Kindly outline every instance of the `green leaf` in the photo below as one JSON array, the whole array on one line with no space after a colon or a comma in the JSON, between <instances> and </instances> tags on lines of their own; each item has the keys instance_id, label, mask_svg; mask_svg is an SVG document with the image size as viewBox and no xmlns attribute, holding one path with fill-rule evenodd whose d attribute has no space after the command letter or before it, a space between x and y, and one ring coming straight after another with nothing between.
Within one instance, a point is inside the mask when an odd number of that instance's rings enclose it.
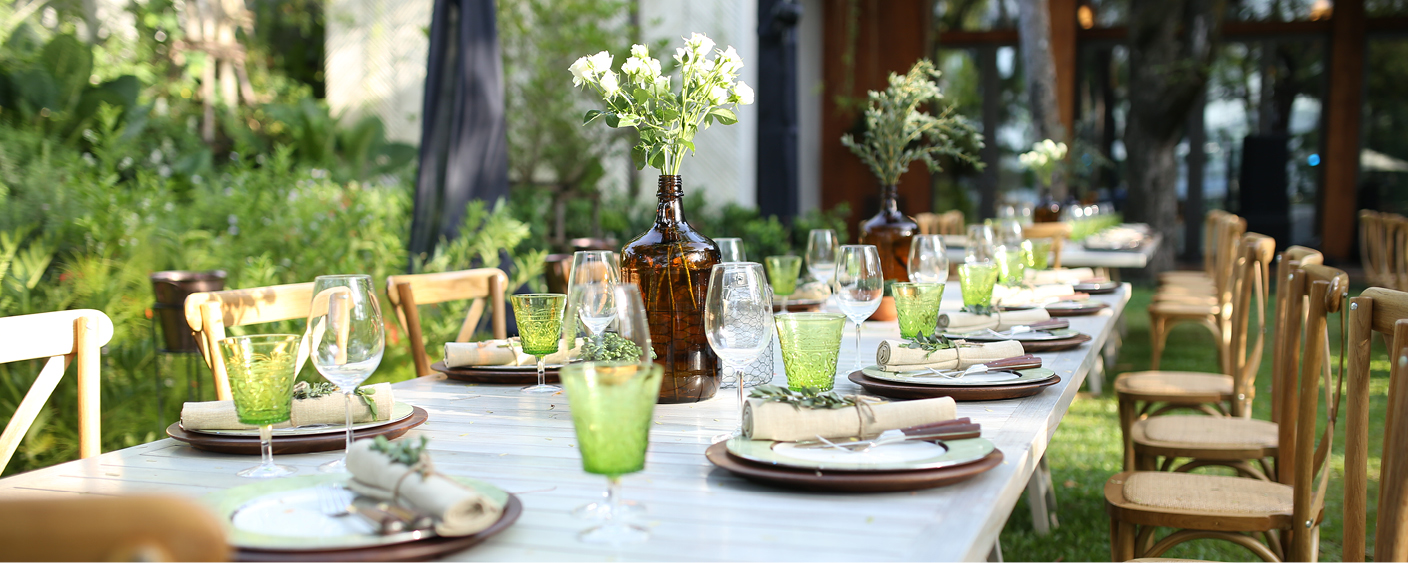
<instances>
[{"instance_id":1,"label":"green leaf","mask_svg":"<svg viewBox=\"0 0 1408 563\"><path fill-rule=\"evenodd\" d=\"M656 110L655 114L663 121L672 121L678 118L680 114L678 110L672 107L661 107Z\"/></svg>"},{"instance_id":2,"label":"green leaf","mask_svg":"<svg viewBox=\"0 0 1408 563\"><path fill-rule=\"evenodd\" d=\"M636 102L642 104L646 102L650 97L650 93L641 88L637 88L633 91L632 95Z\"/></svg>"},{"instance_id":3,"label":"green leaf","mask_svg":"<svg viewBox=\"0 0 1408 563\"><path fill-rule=\"evenodd\" d=\"M638 170L643 170L648 163L647 152L644 145L637 145L631 149L632 162Z\"/></svg>"},{"instance_id":4,"label":"green leaf","mask_svg":"<svg viewBox=\"0 0 1408 563\"><path fill-rule=\"evenodd\" d=\"M621 121L618 115L614 113L607 113L605 119L608 126L615 128L619 126Z\"/></svg>"},{"instance_id":5,"label":"green leaf","mask_svg":"<svg viewBox=\"0 0 1408 563\"><path fill-rule=\"evenodd\" d=\"M728 109L720 107L715 107L709 113L709 115L714 116L722 125L731 125L737 123L738 119L735 113Z\"/></svg>"},{"instance_id":6,"label":"green leaf","mask_svg":"<svg viewBox=\"0 0 1408 563\"><path fill-rule=\"evenodd\" d=\"M597 119L602 116L605 112L598 110L593 109L586 112L586 113L583 119L583 125L586 125Z\"/></svg>"},{"instance_id":7,"label":"green leaf","mask_svg":"<svg viewBox=\"0 0 1408 563\"><path fill-rule=\"evenodd\" d=\"M656 149L658 150L652 156L650 163L651 166L662 170L666 164L666 159L663 150Z\"/></svg>"},{"instance_id":8,"label":"green leaf","mask_svg":"<svg viewBox=\"0 0 1408 563\"><path fill-rule=\"evenodd\" d=\"M71 35L57 35L44 47L41 57L42 64L53 79L58 91L57 104L47 106L55 110L65 110L75 103L80 93L88 87L93 68L93 55L89 47Z\"/></svg>"}]
</instances>

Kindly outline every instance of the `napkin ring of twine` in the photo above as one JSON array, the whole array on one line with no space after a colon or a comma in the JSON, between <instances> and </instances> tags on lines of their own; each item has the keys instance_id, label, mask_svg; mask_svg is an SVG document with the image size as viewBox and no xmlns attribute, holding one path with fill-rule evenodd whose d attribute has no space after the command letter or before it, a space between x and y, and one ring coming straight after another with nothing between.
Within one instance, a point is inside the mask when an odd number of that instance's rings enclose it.
<instances>
[{"instance_id":1,"label":"napkin ring of twine","mask_svg":"<svg viewBox=\"0 0 1408 563\"><path fill-rule=\"evenodd\" d=\"M400 504L400 489L403 482L409 477L414 474L419 474L423 481L433 476L439 476L443 478L448 482L467 490L468 488L436 470L429 454L422 454L419 459L415 464L408 466L408 470L398 478L392 492L391 502L395 504Z\"/></svg>"},{"instance_id":2,"label":"napkin ring of twine","mask_svg":"<svg viewBox=\"0 0 1408 563\"><path fill-rule=\"evenodd\" d=\"M883 404L889 402L882 399L867 395L847 395L843 397L854 402L858 421L859 435L867 438L873 435L878 435L878 432L871 432L868 427L875 422L876 416L873 409L873 405Z\"/></svg>"}]
</instances>

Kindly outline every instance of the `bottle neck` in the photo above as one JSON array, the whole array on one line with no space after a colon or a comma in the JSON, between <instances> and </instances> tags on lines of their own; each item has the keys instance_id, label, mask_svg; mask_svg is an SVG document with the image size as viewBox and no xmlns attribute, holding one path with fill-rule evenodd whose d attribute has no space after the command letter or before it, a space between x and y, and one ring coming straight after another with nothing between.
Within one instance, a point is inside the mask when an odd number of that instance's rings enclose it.
<instances>
[{"instance_id":1,"label":"bottle neck","mask_svg":"<svg viewBox=\"0 0 1408 563\"><path fill-rule=\"evenodd\" d=\"M880 211L884 213L894 214L898 214L898 203L897 201L898 193L896 185L889 185L883 187L880 207Z\"/></svg>"},{"instance_id":2,"label":"bottle neck","mask_svg":"<svg viewBox=\"0 0 1408 563\"><path fill-rule=\"evenodd\" d=\"M668 223L677 223L685 221L682 206L682 180L680 175L659 175L657 195L658 200L657 211L657 224Z\"/></svg>"}]
</instances>

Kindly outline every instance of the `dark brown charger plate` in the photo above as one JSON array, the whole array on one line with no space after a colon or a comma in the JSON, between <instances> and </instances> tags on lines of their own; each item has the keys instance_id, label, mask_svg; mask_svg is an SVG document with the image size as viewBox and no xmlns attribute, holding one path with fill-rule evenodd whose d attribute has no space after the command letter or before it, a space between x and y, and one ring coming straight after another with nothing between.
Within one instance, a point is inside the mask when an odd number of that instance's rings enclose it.
<instances>
[{"instance_id":1,"label":"dark brown charger plate","mask_svg":"<svg viewBox=\"0 0 1408 563\"><path fill-rule=\"evenodd\" d=\"M1120 288L1121 284L1117 282L1102 282L1098 283L1077 283L1072 286L1075 292L1089 294L1108 294L1115 293Z\"/></svg>"},{"instance_id":2,"label":"dark brown charger plate","mask_svg":"<svg viewBox=\"0 0 1408 563\"><path fill-rule=\"evenodd\" d=\"M480 368L472 369L447 367L442 361L434 363L430 366L432 370L445 374L449 379L470 383L491 384L532 385L538 383L536 370L500 370ZM559 368L547 368L545 372L545 382L550 383L559 383Z\"/></svg>"},{"instance_id":3,"label":"dark brown charger plate","mask_svg":"<svg viewBox=\"0 0 1408 563\"><path fill-rule=\"evenodd\" d=\"M772 485L817 492L894 492L919 490L949 485L963 481L989 470L1002 462L1003 454L999 449L974 462L962 465L928 470L869 472L808 470L766 465L737 458L728 452L726 442L719 442L706 449L706 457L717 466L747 479Z\"/></svg>"},{"instance_id":4,"label":"dark brown charger plate","mask_svg":"<svg viewBox=\"0 0 1408 563\"><path fill-rule=\"evenodd\" d=\"M171 424L166 431L167 435L201 450L223 453L260 456L260 439L256 436L226 436L187 432L177 422ZM272 440L273 453L279 455L330 451L343 449L346 445L345 431L328 433L294 436L274 436ZM353 430L354 440L379 436L394 439L403 435L411 429L424 423L428 418L428 413L420 407L413 407L413 413L407 418L384 425Z\"/></svg>"},{"instance_id":5,"label":"dark brown charger plate","mask_svg":"<svg viewBox=\"0 0 1408 563\"><path fill-rule=\"evenodd\" d=\"M1083 316L1096 314L1110 307L1104 302L1093 301L1085 304L1085 306L1079 309L1055 309L1047 308L1046 310L1049 315L1055 317Z\"/></svg>"},{"instance_id":6,"label":"dark brown charger plate","mask_svg":"<svg viewBox=\"0 0 1408 563\"><path fill-rule=\"evenodd\" d=\"M1024 353L1065 350L1077 347L1086 342L1092 340L1091 336L1082 333L1071 337L1058 340L1032 341L1020 341L1024 349Z\"/></svg>"},{"instance_id":7,"label":"dark brown charger plate","mask_svg":"<svg viewBox=\"0 0 1408 563\"><path fill-rule=\"evenodd\" d=\"M458 537L439 537L390 545L359 548L309 551L277 551L237 548L235 555L236 561L288 561L309 562L334 561L423 561L458 552L478 544L512 525L522 513L522 504L514 494L510 493L499 520L488 528L475 534Z\"/></svg>"},{"instance_id":8,"label":"dark brown charger plate","mask_svg":"<svg viewBox=\"0 0 1408 563\"><path fill-rule=\"evenodd\" d=\"M1047 387L1061 382L1059 374L1049 379L1026 384L983 386L955 387L912 385L881 380L868 377L862 371L855 371L848 376L849 380L861 386L871 394L894 399L923 399L941 397L950 397L957 401L975 401L1008 399L1025 397L1037 394Z\"/></svg>"}]
</instances>

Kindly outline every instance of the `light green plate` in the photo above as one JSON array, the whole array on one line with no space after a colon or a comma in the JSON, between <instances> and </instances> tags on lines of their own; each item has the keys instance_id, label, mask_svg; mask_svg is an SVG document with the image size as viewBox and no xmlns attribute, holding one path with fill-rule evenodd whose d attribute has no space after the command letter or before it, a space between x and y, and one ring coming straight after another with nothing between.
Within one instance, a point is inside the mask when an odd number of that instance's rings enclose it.
<instances>
[{"instance_id":1,"label":"light green plate","mask_svg":"<svg viewBox=\"0 0 1408 563\"><path fill-rule=\"evenodd\" d=\"M979 387L1026 384L1047 380L1056 375L1051 369L1041 368L1013 371L1001 371L970 375L955 380L939 376L927 371L914 371L896 372L881 370L878 365L862 369L862 374L875 379L897 383L943 387Z\"/></svg>"},{"instance_id":2,"label":"light green plate","mask_svg":"<svg viewBox=\"0 0 1408 563\"><path fill-rule=\"evenodd\" d=\"M377 534L363 518L356 516L331 517L324 514L320 504L320 494L330 494L325 488L344 483L351 477L345 474L318 474L261 481L206 495L202 500L214 509L226 527L229 543L236 547L267 550L309 551L369 547L403 543L429 537L423 533L411 532L384 536ZM508 494L489 484L468 478L451 477L502 504L507 502Z\"/></svg>"},{"instance_id":3,"label":"light green plate","mask_svg":"<svg viewBox=\"0 0 1408 563\"><path fill-rule=\"evenodd\" d=\"M870 471L894 471L934 469L970 463L986 457L996 447L986 438L978 438L940 442L908 441L880 446L866 453L855 453L829 448L804 449L795 447L794 442L777 442L769 440L750 440L743 437L734 437L725 444L729 452L738 457L760 463L813 470Z\"/></svg>"},{"instance_id":4,"label":"light green plate","mask_svg":"<svg viewBox=\"0 0 1408 563\"><path fill-rule=\"evenodd\" d=\"M1010 340L1021 341L1045 341L1066 339L1079 335L1079 331L1068 329L1058 329L1046 331L1035 331L1010 335L997 335L984 331L977 331L965 333L946 332L942 336L952 339L962 339L975 342L989 342Z\"/></svg>"},{"instance_id":5,"label":"light green plate","mask_svg":"<svg viewBox=\"0 0 1408 563\"><path fill-rule=\"evenodd\" d=\"M334 424L291 428L277 428L273 430L273 436L298 436L345 432L346 424ZM352 424L353 430L382 426L403 420L413 415L414 407L408 404L400 402L394 402L391 415L388 420L357 423ZM192 430L183 428L188 432L211 435L253 437L257 438L259 434L259 429L201 430Z\"/></svg>"}]
</instances>

